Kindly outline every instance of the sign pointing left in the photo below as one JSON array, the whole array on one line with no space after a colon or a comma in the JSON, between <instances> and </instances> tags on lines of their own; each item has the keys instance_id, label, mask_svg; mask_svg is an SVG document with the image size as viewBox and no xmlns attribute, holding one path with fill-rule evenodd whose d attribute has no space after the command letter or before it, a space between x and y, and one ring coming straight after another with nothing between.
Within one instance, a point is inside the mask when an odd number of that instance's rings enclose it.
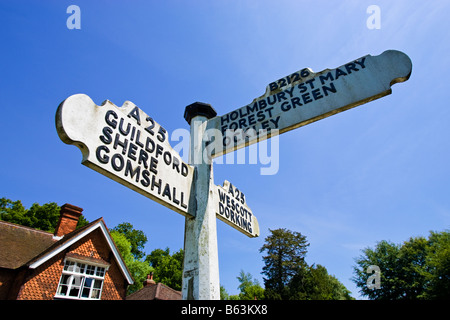
<instances>
[{"instance_id":1,"label":"sign pointing left","mask_svg":"<svg viewBox=\"0 0 450 320\"><path fill-rule=\"evenodd\" d=\"M169 144L166 130L129 100L119 107L107 100L100 106L96 105L91 98L83 94L78 94L69 97L59 105L56 115L56 126L58 134L63 142L77 146L83 152L82 164L171 209L185 216L193 216L191 196L194 171L193 167L183 162L180 156Z\"/></svg>"}]
</instances>

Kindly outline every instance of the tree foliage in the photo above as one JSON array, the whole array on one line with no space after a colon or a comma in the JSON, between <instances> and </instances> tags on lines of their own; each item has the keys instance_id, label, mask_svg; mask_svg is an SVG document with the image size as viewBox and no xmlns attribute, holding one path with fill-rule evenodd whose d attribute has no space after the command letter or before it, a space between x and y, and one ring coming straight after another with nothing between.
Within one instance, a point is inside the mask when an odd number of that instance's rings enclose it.
<instances>
[{"instance_id":1,"label":"tree foliage","mask_svg":"<svg viewBox=\"0 0 450 320\"><path fill-rule=\"evenodd\" d=\"M305 256L309 245L306 240L305 236L298 232L293 232L289 230L280 228L275 230L269 230L272 234L265 238L265 244L261 247L260 252L265 252L268 254L262 257L265 264L262 272L266 277L263 278L267 297L271 299L286 299L289 294L286 289L293 276L302 268L305 266Z\"/></svg>"},{"instance_id":2,"label":"tree foliage","mask_svg":"<svg viewBox=\"0 0 450 320\"><path fill-rule=\"evenodd\" d=\"M264 299L264 290L259 283L258 279L254 279L250 273L246 273L242 270L237 278L240 283L238 287L240 291L238 298L240 300L260 300Z\"/></svg>"},{"instance_id":3,"label":"tree foliage","mask_svg":"<svg viewBox=\"0 0 450 320\"><path fill-rule=\"evenodd\" d=\"M137 291L143 287L143 283L147 275L154 270L147 262L136 259L132 252L132 247L131 243L124 234L112 229L110 233L128 269L134 280L134 283L127 288L127 295Z\"/></svg>"},{"instance_id":4,"label":"tree foliage","mask_svg":"<svg viewBox=\"0 0 450 320\"><path fill-rule=\"evenodd\" d=\"M374 249L370 248L364 249L362 255L356 259L356 266L354 266L354 276L353 280L360 289L361 294L375 300L431 299L450 299L450 234L447 230L439 233L431 231L428 239L421 237L413 237L401 244L396 244L384 240L377 243ZM372 265L378 266L381 272L380 279L380 289L371 289L367 284L368 277L367 268Z\"/></svg>"},{"instance_id":5,"label":"tree foliage","mask_svg":"<svg viewBox=\"0 0 450 320\"><path fill-rule=\"evenodd\" d=\"M170 249L166 248L165 250L159 249L154 250L146 257L146 261L154 268L154 279L156 282L160 282L176 290L181 290L182 282L182 269L184 256L184 252L182 249L170 255Z\"/></svg>"},{"instance_id":6,"label":"tree foliage","mask_svg":"<svg viewBox=\"0 0 450 320\"><path fill-rule=\"evenodd\" d=\"M135 259L139 260L145 257L145 252L143 251L144 247L148 240L146 236L143 231L135 229L132 224L127 222L123 222L112 229L114 231L120 232L122 234L127 238L131 245L131 253Z\"/></svg>"},{"instance_id":7,"label":"tree foliage","mask_svg":"<svg viewBox=\"0 0 450 320\"><path fill-rule=\"evenodd\" d=\"M54 233L60 216L60 208L56 203L52 202L41 205L35 203L28 209L25 208L20 200L15 201L5 198L0 198L0 220L9 222L49 232ZM80 216L77 226L77 228L83 227L89 223L83 216Z\"/></svg>"},{"instance_id":8,"label":"tree foliage","mask_svg":"<svg viewBox=\"0 0 450 320\"><path fill-rule=\"evenodd\" d=\"M276 300L342 300L353 299L350 295L350 291L333 276L328 274L326 268L320 265L314 265L310 266L305 262L305 258L309 244L305 236L298 232L293 232L286 229L269 230L272 234L266 238L265 243L259 252L268 252L263 258L265 265L263 269L265 289L264 294L265 299Z\"/></svg>"}]
</instances>

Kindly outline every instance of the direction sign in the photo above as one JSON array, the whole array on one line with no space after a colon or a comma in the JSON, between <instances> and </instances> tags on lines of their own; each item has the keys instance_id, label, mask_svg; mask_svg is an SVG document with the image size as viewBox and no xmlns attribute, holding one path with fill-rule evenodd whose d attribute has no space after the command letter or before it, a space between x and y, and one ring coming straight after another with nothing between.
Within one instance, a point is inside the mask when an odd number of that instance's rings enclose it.
<instances>
[{"instance_id":1,"label":"direction sign","mask_svg":"<svg viewBox=\"0 0 450 320\"><path fill-rule=\"evenodd\" d=\"M407 55L399 51L389 50L377 56L368 55L331 70L327 69L317 73L308 68L301 70L269 84L264 95L253 100L250 104L220 116L208 120L207 130L219 132L208 146L209 153L213 158L268 138L274 134L283 133L382 97L391 93L391 85L408 80L411 73L412 65L411 61Z\"/></svg>"},{"instance_id":2,"label":"direction sign","mask_svg":"<svg viewBox=\"0 0 450 320\"><path fill-rule=\"evenodd\" d=\"M194 172L193 167L183 162L180 156L169 144L166 130L131 102L127 101L120 108L107 100L99 107L87 95L77 94L68 98L59 105L56 115L56 125L59 136L63 142L77 146L83 152L82 164L104 175L185 216L193 216L191 190Z\"/></svg>"},{"instance_id":3,"label":"direction sign","mask_svg":"<svg viewBox=\"0 0 450 320\"><path fill-rule=\"evenodd\" d=\"M245 194L240 190L234 186L229 181L225 181L223 186L215 186L213 200L214 198L214 205L216 212L216 217L228 224L249 237L258 237L260 233L258 221L247 204Z\"/></svg>"}]
</instances>

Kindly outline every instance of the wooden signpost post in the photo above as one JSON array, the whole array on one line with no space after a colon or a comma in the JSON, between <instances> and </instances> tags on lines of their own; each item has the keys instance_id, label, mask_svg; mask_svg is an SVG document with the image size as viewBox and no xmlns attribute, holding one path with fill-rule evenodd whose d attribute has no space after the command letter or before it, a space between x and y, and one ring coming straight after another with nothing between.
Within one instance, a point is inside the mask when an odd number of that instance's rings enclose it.
<instances>
[{"instance_id":1,"label":"wooden signpost post","mask_svg":"<svg viewBox=\"0 0 450 320\"><path fill-rule=\"evenodd\" d=\"M315 73L309 69L303 69L268 85L265 94L247 105L221 116L208 104L198 102L186 107L184 116L190 127L189 164L184 163L176 151L169 145L167 131L153 119L131 102L126 101L121 108L107 100L100 107L84 94L73 95L61 103L56 114L56 129L62 141L77 146L82 152L83 164L149 198L185 216L185 233L182 293L183 299L208 300L220 299L216 222L218 218L249 237L256 237L260 234L258 221L249 207L244 193L226 180L222 186L215 186L211 159L268 138L274 134L283 133L379 98L391 93L391 85L408 80L412 67L409 57L402 52L389 50L378 56L365 56L335 69Z\"/></svg>"}]
</instances>

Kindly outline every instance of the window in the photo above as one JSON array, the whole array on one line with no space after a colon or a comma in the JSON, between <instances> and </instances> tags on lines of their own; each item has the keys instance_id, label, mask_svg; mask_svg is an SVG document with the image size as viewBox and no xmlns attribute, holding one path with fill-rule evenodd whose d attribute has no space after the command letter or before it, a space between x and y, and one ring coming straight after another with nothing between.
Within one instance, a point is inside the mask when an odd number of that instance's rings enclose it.
<instances>
[{"instance_id":1,"label":"window","mask_svg":"<svg viewBox=\"0 0 450 320\"><path fill-rule=\"evenodd\" d=\"M79 299L94 300L100 300L106 268L105 266L93 265L83 262L70 260L66 259L62 274L55 297L58 298Z\"/></svg>"}]
</instances>

